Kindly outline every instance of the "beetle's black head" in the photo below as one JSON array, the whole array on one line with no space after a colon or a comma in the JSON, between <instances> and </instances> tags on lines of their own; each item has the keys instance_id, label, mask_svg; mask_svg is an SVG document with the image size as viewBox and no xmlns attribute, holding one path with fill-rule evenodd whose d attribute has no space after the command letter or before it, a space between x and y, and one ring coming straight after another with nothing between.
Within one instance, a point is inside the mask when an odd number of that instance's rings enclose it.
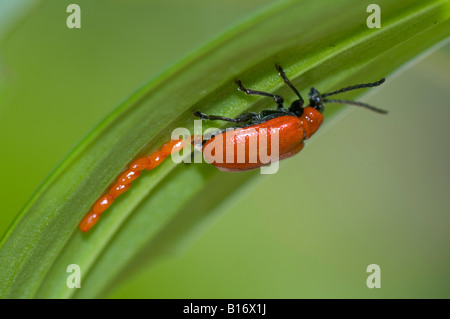
<instances>
[{"instance_id":1,"label":"beetle's black head","mask_svg":"<svg viewBox=\"0 0 450 319\"><path fill-rule=\"evenodd\" d=\"M322 98L322 96L318 90L312 87L308 95L310 105L309 103L309 105L317 110L321 113L323 113L324 109L324 102Z\"/></svg>"}]
</instances>

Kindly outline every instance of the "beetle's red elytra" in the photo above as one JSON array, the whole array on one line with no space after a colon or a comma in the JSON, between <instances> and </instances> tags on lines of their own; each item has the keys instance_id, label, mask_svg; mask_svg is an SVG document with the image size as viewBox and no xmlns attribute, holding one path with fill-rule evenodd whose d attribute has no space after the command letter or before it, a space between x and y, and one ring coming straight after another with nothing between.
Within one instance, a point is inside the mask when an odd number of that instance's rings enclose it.
<instances>
[{"instance_id":1,"label":"beetle's red elytra","mask_svg":"<svg viewBox=\"0 0 450 319\"><path fill-rule=\"evenodd\" d=\"M256 169L267 164L261 161L261 153L263 152L272 156L271 141L273 134L278 134L279 141L276 146L278 147L278 160L290 157L300 152L304 145L304 140L310 137L319 127L323 120L322 115L313 108L308 108L309 118L305 113L300 117L288 115L277 117L253 126L236 129L233 134L227 133L223 133L210 139L204 144L203 149L206 148L218 139L222 139L222 149L215 149L213 153L214 157L210 156L210 152L204 152L205 160L213 165L220 170L230 172L236 172ZM237 150L232 153L232 161L225 159L228 153L229 145L238 146L235 144L243 144L245 160L238 161L239 152ZM259 147L255 148L254 160L249 160L252 153L250 146L252 137L257 142ZM266 148L262 149L260 142L261 139L266 139ZM217 157L222 160L216 161Z\"/></svg>"},{"instance_id":2,"label":"beetle's red elytra","mask_svg":"<svg viewBox=\"0 0 450 319\"><path fill-rule=\"evenodd\" d=\"M266 134L265 138L269 140L266 144L266 154L272 153L270 140L276 132L278 140L278 160L288 158L300 152L304 146L304 141L312 136L319 128L323 121L324 103L332 103L349 104L363 107L379 113L387 113L387 111L359 102L344 100L327 99L326 97L351 90L377 86L385 82L384 78L376 82L354 85L333 92L322 94L312 87L308 95L309 105L303 108L304 100L300 94L287 77L281 66L277 65L276 68L284 81L298 97L287 110L283 105L284 99L280 96L265 92L245 88L240 81L236 81L239 90L249 95L258 95L272 98L277 105L277 110L266 109L258 113L244 113L234 119L216 115L207 115L198 111L193 112L193 115L204 120L221 120L239 125L220 132L208 140L203 139L203 148L205 160L221 170L229 172L235 172L252 170L269 164L261 161L259 156L260 148L255 149L258 154L252 154L249 144L252 139L262 139L262 131ZM109 192L98 199L91 210L80 223L80 231L87 232L95 225L103 212L113 203L114 199L130 188L132 181L139 177L142 171L154 169L169 155L179 151L186 146L182 140L173 140L163 145L160 149L148 156L139 158L132 162L127 170L119 176L116 183L110 188ZM217 139L222 139L223 148L214 150L214 158L221 157L223 161L216 161L204 151ZM244 160L238 158L237 151L227 158L227 144L245 150ZM230 130L234 134L229 134Z\"/></svg>"}]
</instances>

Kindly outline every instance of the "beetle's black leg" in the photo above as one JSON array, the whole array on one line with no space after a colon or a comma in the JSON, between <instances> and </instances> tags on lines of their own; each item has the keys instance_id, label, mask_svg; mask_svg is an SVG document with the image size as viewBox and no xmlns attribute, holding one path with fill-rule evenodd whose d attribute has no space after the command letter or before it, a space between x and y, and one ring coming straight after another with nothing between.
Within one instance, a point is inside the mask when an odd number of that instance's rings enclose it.
<instances>
[{"instance_id":1,"label":"beetle's black leg","mask_svg":"<svg viewBox=\"0 0 450 319\"><path fill-rule=\"evenodd\" d=\"M279 74L284 81L294 92L299 98L300 106L303 106L304 102L304 100L301 95L298 91L286 76L284 71L280 65L276 65L276 68L279 73Z\"/></svg>"},{"instance_id":2,"label":"beetle's black leg","mask_svg":"<svg viewBox=\"0 0 450 319\"><path fill-rule=\"evenodd\" d=\"M272 97L277 105L278 105L278 109L279 109L283 108L283 104L284 100L281 96L277 95L274 95L270 93L259 91L248 89L243 86L240 80L238 80L235 82L238 87L238 91L239 90L247 94L248 95L258 95L263 96Z\"/></svg>"},{"instance_id":3,"label":"beetle's black leg","mask_svg":"<svg viewBox=\"0 0 450 319\"><path fill-rule=\"evenodd\" d=\"M195 111L194 110L193 115L202 119L209 120L219 120L236 123L241 123L250 121L255 115L255 113L245 113L236 118L235 119L221 116L213 115L207 115L199 111Z\"/></svg>"}]
</instances>

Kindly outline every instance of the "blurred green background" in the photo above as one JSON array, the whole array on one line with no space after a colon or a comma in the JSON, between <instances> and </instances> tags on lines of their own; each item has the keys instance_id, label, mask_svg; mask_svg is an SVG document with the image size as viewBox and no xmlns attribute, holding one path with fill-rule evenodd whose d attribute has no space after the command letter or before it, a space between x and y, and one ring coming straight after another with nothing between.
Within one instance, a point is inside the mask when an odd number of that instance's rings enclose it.
<instances>
[{"instance_id":1,"label":"blurred green background","mask_svg":"<svg viewBox=\"0 0 450 319\"><path fill-rule=\"evenodd\" d=\"M256 177L247 189L222 207L220 217L205 223L203 232L183 251L139 272L110 294L113 298L305 298L330 297L391 298L450 297L449 215L450 176L449 125L450 45L424 55L387 78L387 83L363 100L391 112L386 116L349 107L334 118L310 141L300 155L283 162L278 174ZM82 7L82 29L72 31L66 27L66 6L74 1L22 1L33 7L0 35L0 145L1 195L0 234L4 232L34 191L48 174L97 123L138 87L249 15L254 14L272 1L190 1L87 0L75 2ZM381 289L368 289L366 267L374 263L381 266ZM0 10L6 13L5 0L0 0Z\"/></svg>"}]
</instances>

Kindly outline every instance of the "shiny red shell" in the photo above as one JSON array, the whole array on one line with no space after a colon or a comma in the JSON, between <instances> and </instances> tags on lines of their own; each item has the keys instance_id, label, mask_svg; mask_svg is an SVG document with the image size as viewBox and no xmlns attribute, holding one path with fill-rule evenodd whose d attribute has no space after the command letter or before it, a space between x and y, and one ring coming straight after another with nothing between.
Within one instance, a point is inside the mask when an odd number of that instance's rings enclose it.
<instances>
[{"instance_id":1,"label":"shiny red shell","mask_svg":"<svg viewBox=\"0 0 450 319\"><path fill-rule=\"evenodd\" d=\"M321 113L312 107L305 107L302 116L298 117L293 115L280 116L259 124L242 128L237 128L231 132L224 132L208 140L203 146L203 151L205 160L221 170L229 172L235 172L255 169L270 164L270 162L262 161L260 157L261 153L269 155L272 154L271 145L271 136L278 130L279 148L278 160L288 158L298 153L304 147L304 140L310 138L318 129L323 121L323 117ZM265 147L256 147L257 154L253 154L255 148L251 148L251 140L260 142L260 137L267 140ZM240 149L245 149L245 158L238 150ZM222 139L222 143L218 144L216 139ZM221 149L214 146L221 145ZM267 132L263 137L263 132ZM241 154L239 158L237 154Z\"/></svg>"}]
</instances>

